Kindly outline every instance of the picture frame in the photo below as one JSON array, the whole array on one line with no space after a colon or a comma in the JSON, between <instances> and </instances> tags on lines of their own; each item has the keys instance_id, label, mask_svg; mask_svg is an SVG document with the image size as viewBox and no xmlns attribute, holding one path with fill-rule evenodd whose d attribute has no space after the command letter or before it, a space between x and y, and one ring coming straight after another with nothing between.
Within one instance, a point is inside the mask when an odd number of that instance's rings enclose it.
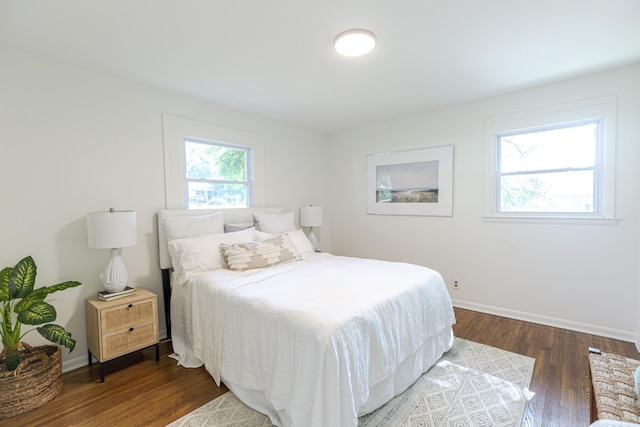
<instances>
[{"instance_id":1,"label":"picture frame","mask_svg":"<svg viewBox=\"0 0 640 427\"><path fill-rule=\"evenodd\" d=\"M453 216L453 161L454 145L449 145L422 149L372 154L367 156L367 214L396 215L442 216Z\"/></svg>"}]
</instances>

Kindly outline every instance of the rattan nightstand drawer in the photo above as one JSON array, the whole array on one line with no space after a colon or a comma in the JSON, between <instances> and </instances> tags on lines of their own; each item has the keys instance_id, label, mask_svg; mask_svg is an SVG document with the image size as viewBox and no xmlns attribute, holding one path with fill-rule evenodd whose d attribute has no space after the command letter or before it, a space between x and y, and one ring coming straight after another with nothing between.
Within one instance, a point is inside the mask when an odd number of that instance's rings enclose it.
<instances>
[{"instance_id":1,"label":"rattan nightstand drawer","mask_svg":"<svg viewBox=\"0 0 640 427\"><path fill-rule=\"evenodd\" d=\"M119 306L103 310L101 314L102 332L104 334L133 325L146 322L152 322L157 316L155 308L155 301L151 299L135 302L123 304Z\"/></svg>"},{"instance_id":2,"label":"rattan nightstand drawer","mask_svg":"<svg viewBox=\"0 0 640 427\"><path fill-rule=\"evenodd\" d=\"M156 331L155 324L149 323L134 327L132 327L126 330L103 336L103 358L106 360L131 352L131 349L144 348L154 344L158 341Z\"/></svg>"}]
</instances>

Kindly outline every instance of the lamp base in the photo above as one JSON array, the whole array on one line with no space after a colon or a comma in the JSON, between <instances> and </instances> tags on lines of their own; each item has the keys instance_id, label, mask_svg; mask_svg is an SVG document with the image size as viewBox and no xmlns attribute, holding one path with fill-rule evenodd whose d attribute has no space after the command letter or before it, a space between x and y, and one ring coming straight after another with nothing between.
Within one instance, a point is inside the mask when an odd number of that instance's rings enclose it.
<instances>
[{"instance_id":1,"label":"lamp base","mask_svg":"<svg viewBox=\"0 0 640 427\"><path fill-rule=\"evenodd\" d=\"M316 235L312 227L310 227L308 236L309 240L316 251L319 251L319 243Z\"/></svg>"},{"instance_id":2,"label":"lamp base","mask_svg":"<svg viewBox=\"0 0 640 427\"><path fill-rule=\"evenodd\" d=\"M110 259L103 274L103 286L108 293L119 292L125 289L128 283L128 274L124 264L120 257L120 248L111 249Z\"/></svg>"}]
</instances>

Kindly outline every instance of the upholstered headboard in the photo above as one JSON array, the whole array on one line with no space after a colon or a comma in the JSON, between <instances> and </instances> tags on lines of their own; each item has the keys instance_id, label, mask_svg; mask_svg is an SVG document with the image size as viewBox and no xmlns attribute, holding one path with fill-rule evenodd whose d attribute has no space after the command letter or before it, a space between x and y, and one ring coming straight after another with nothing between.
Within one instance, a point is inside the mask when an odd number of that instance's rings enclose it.
<instances>
[{"instance_id":1,"label":"upholstered headboard","mask_svg":"<svg viewBox=\"0 0 640 427\"><path fill-rule=\"evenodd\" d=\"M214 209L180 209L160 210L158 213L158 227L159 259L162 273L165 314L168 338L171 338L170 303L171 293L170 274L172 266L164 224L166 218L172 216L200 216L218 212L223 212L223 219L225 224L232 224L254 222L254 212L269 213L281 213L283 208L277 207L265 207L263 208L236 208Z\"/></svg>"},{"instance_id":2,"label":"upholstered headboard","mask_svg":"<svg viewBox=\"0 0 640 427\"><path fill-rule=\"evenodd\" d=\"M170 216L200 216L218 212L222 212L225 224L254 222L253 214L256 212L273 213L281 213L283 208L277 207L264 207L262 208L237 208L215 209L181 209L161 210L158 214L159 259L161 269L168 269L172 267L168 249L168 244L164 224L164 219Z\"/></svg>"}]
</instances>

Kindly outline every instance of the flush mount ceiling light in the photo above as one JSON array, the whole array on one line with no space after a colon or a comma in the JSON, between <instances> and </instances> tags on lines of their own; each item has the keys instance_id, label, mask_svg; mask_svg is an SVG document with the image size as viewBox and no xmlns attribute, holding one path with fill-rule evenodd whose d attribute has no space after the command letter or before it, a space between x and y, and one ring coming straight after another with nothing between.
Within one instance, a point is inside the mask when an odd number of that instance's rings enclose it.
<instances>
[{"instance_id":1,"label":"flush mount ceiling light","mask_svg":"<svg viewBox=\"0 0 640 427\"><path fill-rule=\"evenodd\" d=\"M365 55L374 49L376 45L376 37L372 32L360 29L352 29L341 33L334 38L334 49L340 55L352 57Z\"/></svg>"}]
</instances>

